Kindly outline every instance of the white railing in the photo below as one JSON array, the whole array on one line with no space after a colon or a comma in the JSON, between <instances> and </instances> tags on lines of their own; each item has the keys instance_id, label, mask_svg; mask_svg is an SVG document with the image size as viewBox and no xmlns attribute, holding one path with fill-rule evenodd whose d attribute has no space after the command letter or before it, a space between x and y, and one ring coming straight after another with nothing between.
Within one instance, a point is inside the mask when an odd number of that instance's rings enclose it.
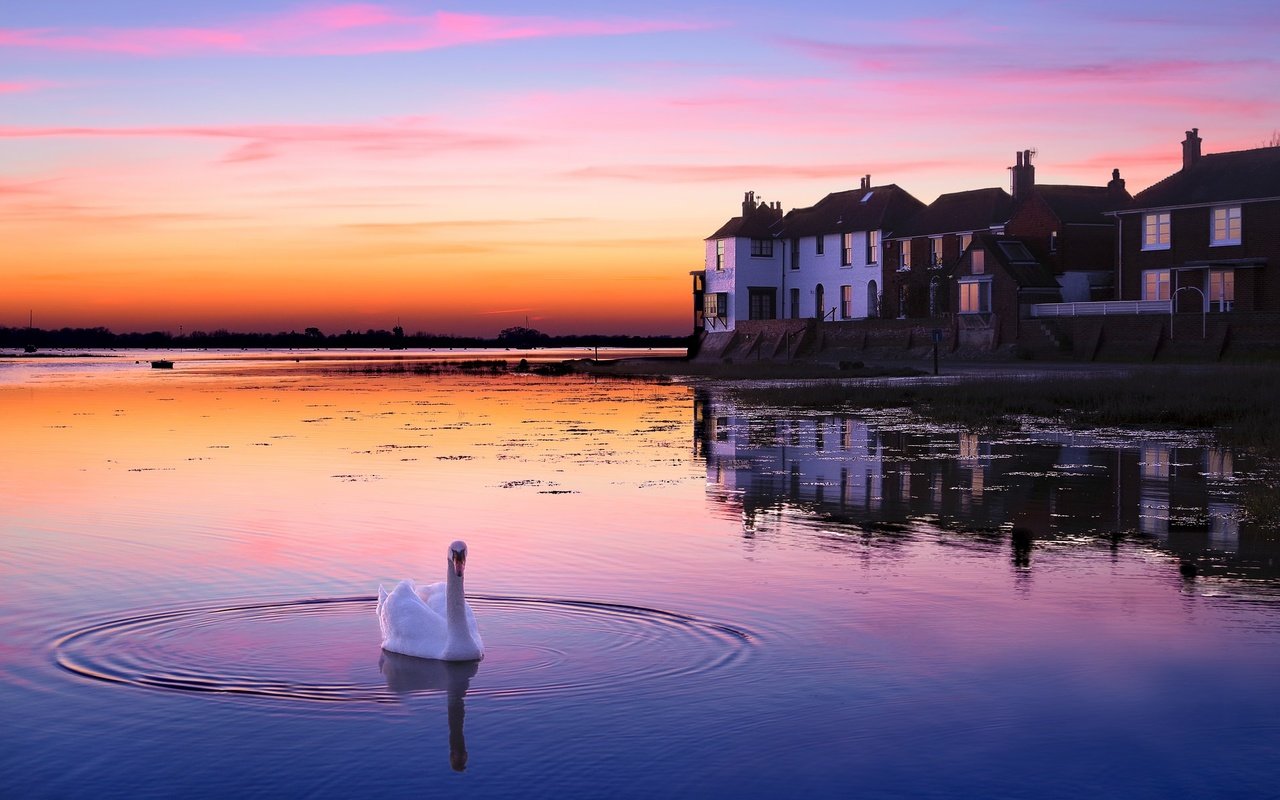
<instances>
[{"instance_id":1,"label":"white railing","mask_svg":"<svg viewBox=\"0 0 1280 800\"><path fill-rule=\"evenodd\" d=\"M1048 303L1034 304L1030 306L1031 317L1065 317L1155 314L1169 314L1172 307L1171 300L1154 300L1152 301L1105 301L1066 303Z\"/></svg>"}]
</instances>

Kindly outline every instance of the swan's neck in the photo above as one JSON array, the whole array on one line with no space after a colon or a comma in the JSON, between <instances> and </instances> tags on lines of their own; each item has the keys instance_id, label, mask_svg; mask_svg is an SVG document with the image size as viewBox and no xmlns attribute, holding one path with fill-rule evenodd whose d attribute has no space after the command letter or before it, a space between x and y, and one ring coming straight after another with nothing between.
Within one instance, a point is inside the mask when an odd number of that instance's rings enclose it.
<instances>
[{"instance_id":1,"label":"swan's neck","mask_svg":"<svg viewBox=\"0 0 1280 800\"><path fill-rule=\"evenodd\" d=\"M447 572L447 591L446 595L447 617L450 632L467 630L467 625L465 610L465 599L463 583L463 577L457 575L451 565Z\"/></svg>"}]
</instances>

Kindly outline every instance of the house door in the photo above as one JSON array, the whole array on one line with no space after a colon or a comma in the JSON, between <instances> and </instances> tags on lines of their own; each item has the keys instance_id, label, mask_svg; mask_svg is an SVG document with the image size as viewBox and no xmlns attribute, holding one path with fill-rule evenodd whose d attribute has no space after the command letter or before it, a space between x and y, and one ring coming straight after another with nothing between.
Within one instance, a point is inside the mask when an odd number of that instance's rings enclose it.
<instances>
[{"instance_id":1,"label":"house door","mask_svg":"<svg viewBox=\"0 0 1280 800\"><path fill-rule=\"evenodd\" d=\"M815 318L822 320L825 316L825 305L824 288L822 284L818 284L815 289Z\"/></svg>"},{"instance_id":2,"label":"house door","mask_svg":"<svg viewBox=\"0 0 1280 800\"><path fill-rule=\"evenodd\" d=\"M867 291L867 318L877 318L879 315L879 297L877 284L875 280L871 280L868 284Z\"/></svg>"}]
</instances>

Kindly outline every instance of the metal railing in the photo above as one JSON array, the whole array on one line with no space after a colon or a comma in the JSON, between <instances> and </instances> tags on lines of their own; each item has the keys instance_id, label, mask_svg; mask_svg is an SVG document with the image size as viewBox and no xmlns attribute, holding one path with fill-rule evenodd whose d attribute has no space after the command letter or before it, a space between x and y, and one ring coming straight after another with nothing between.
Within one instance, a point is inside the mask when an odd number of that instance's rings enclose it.
<instances>
[{"instance_id":1,"label":"metal railing","mask_svg":"<svg viewBox=\"0 0 1280 800\"><path fill-rule=\"evenodd\" d=\"M1149 300L1145 301L1101 301L1066 303L1044 303L1030 305L1030 316L1037 317L1113 316L1149 314L1169 314L1172 308L1171 300Z\"/></svg>"}]
</instances>

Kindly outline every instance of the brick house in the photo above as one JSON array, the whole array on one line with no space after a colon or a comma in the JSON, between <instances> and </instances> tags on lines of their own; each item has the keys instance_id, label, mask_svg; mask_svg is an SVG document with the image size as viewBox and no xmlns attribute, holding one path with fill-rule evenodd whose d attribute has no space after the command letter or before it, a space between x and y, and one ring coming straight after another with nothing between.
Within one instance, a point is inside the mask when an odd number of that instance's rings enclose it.
<instances>
[{"instance_id":1,"label":"brick house","mask_svg":"<svg viewBox=\"0 0 1280 800\"><path fill-rule=\"evenodd\" d=\"M894 228L886 243L883 269L884 301L882 317L918 317L935 316L949 312L952 307L948 299L954 292L950 283L955 266L975 235L980 232L1003 231L1014 210L1014 199L1001 188L986 188L943 194L902 224Z\"/></svg>"},{"instance_id":2,"label":"brick house","mask_svg":"<svg viewBox=\"0 0 1280 800\"><path fill-rule=\"evenodd\" d=\"M951 300L956 311L960 343L990 348L1016 340L1028 314L1028 307L1035 303L1057 302L1060 296L1060 286L1052 269L1038 260L1030 248L1031 239L992 233L978 233L955 266Z\"/></svg>"},{"instance_id":3,"label":"brick house","mask_svg":"<svg viewBox=\"0 0 1280 800\"><path fill-rule=\"evenodd\" d=\"M1025 150L1018 154L1015 166L1010 168L1015 209L1005 228L1005 233L1022 238L1035 257L1054 273L1061 288L1061 302L1083 302L1113 299L1115 291L1116 229L1114 220L1108 213L1126 206L1131 200L1118 169L1113 170L1111 181L1104 186L1036 184L1032 150Z\"/></svg>"},{"instance_id":4,"label":"brick house","mask_svg":"<svg viewBox=\"0 0 1280 800\"><path fill-rule=\"evenodd\" d=\"M1191 129L1182 143L1183 166L1179 171L1135 195L1130 205L1113 213L1119 229L1118 300L1174 300L1179 311L1229 312L1280 311L1280 146L1202 155L1198 129Z\"/></svg>"}]
</instances>

